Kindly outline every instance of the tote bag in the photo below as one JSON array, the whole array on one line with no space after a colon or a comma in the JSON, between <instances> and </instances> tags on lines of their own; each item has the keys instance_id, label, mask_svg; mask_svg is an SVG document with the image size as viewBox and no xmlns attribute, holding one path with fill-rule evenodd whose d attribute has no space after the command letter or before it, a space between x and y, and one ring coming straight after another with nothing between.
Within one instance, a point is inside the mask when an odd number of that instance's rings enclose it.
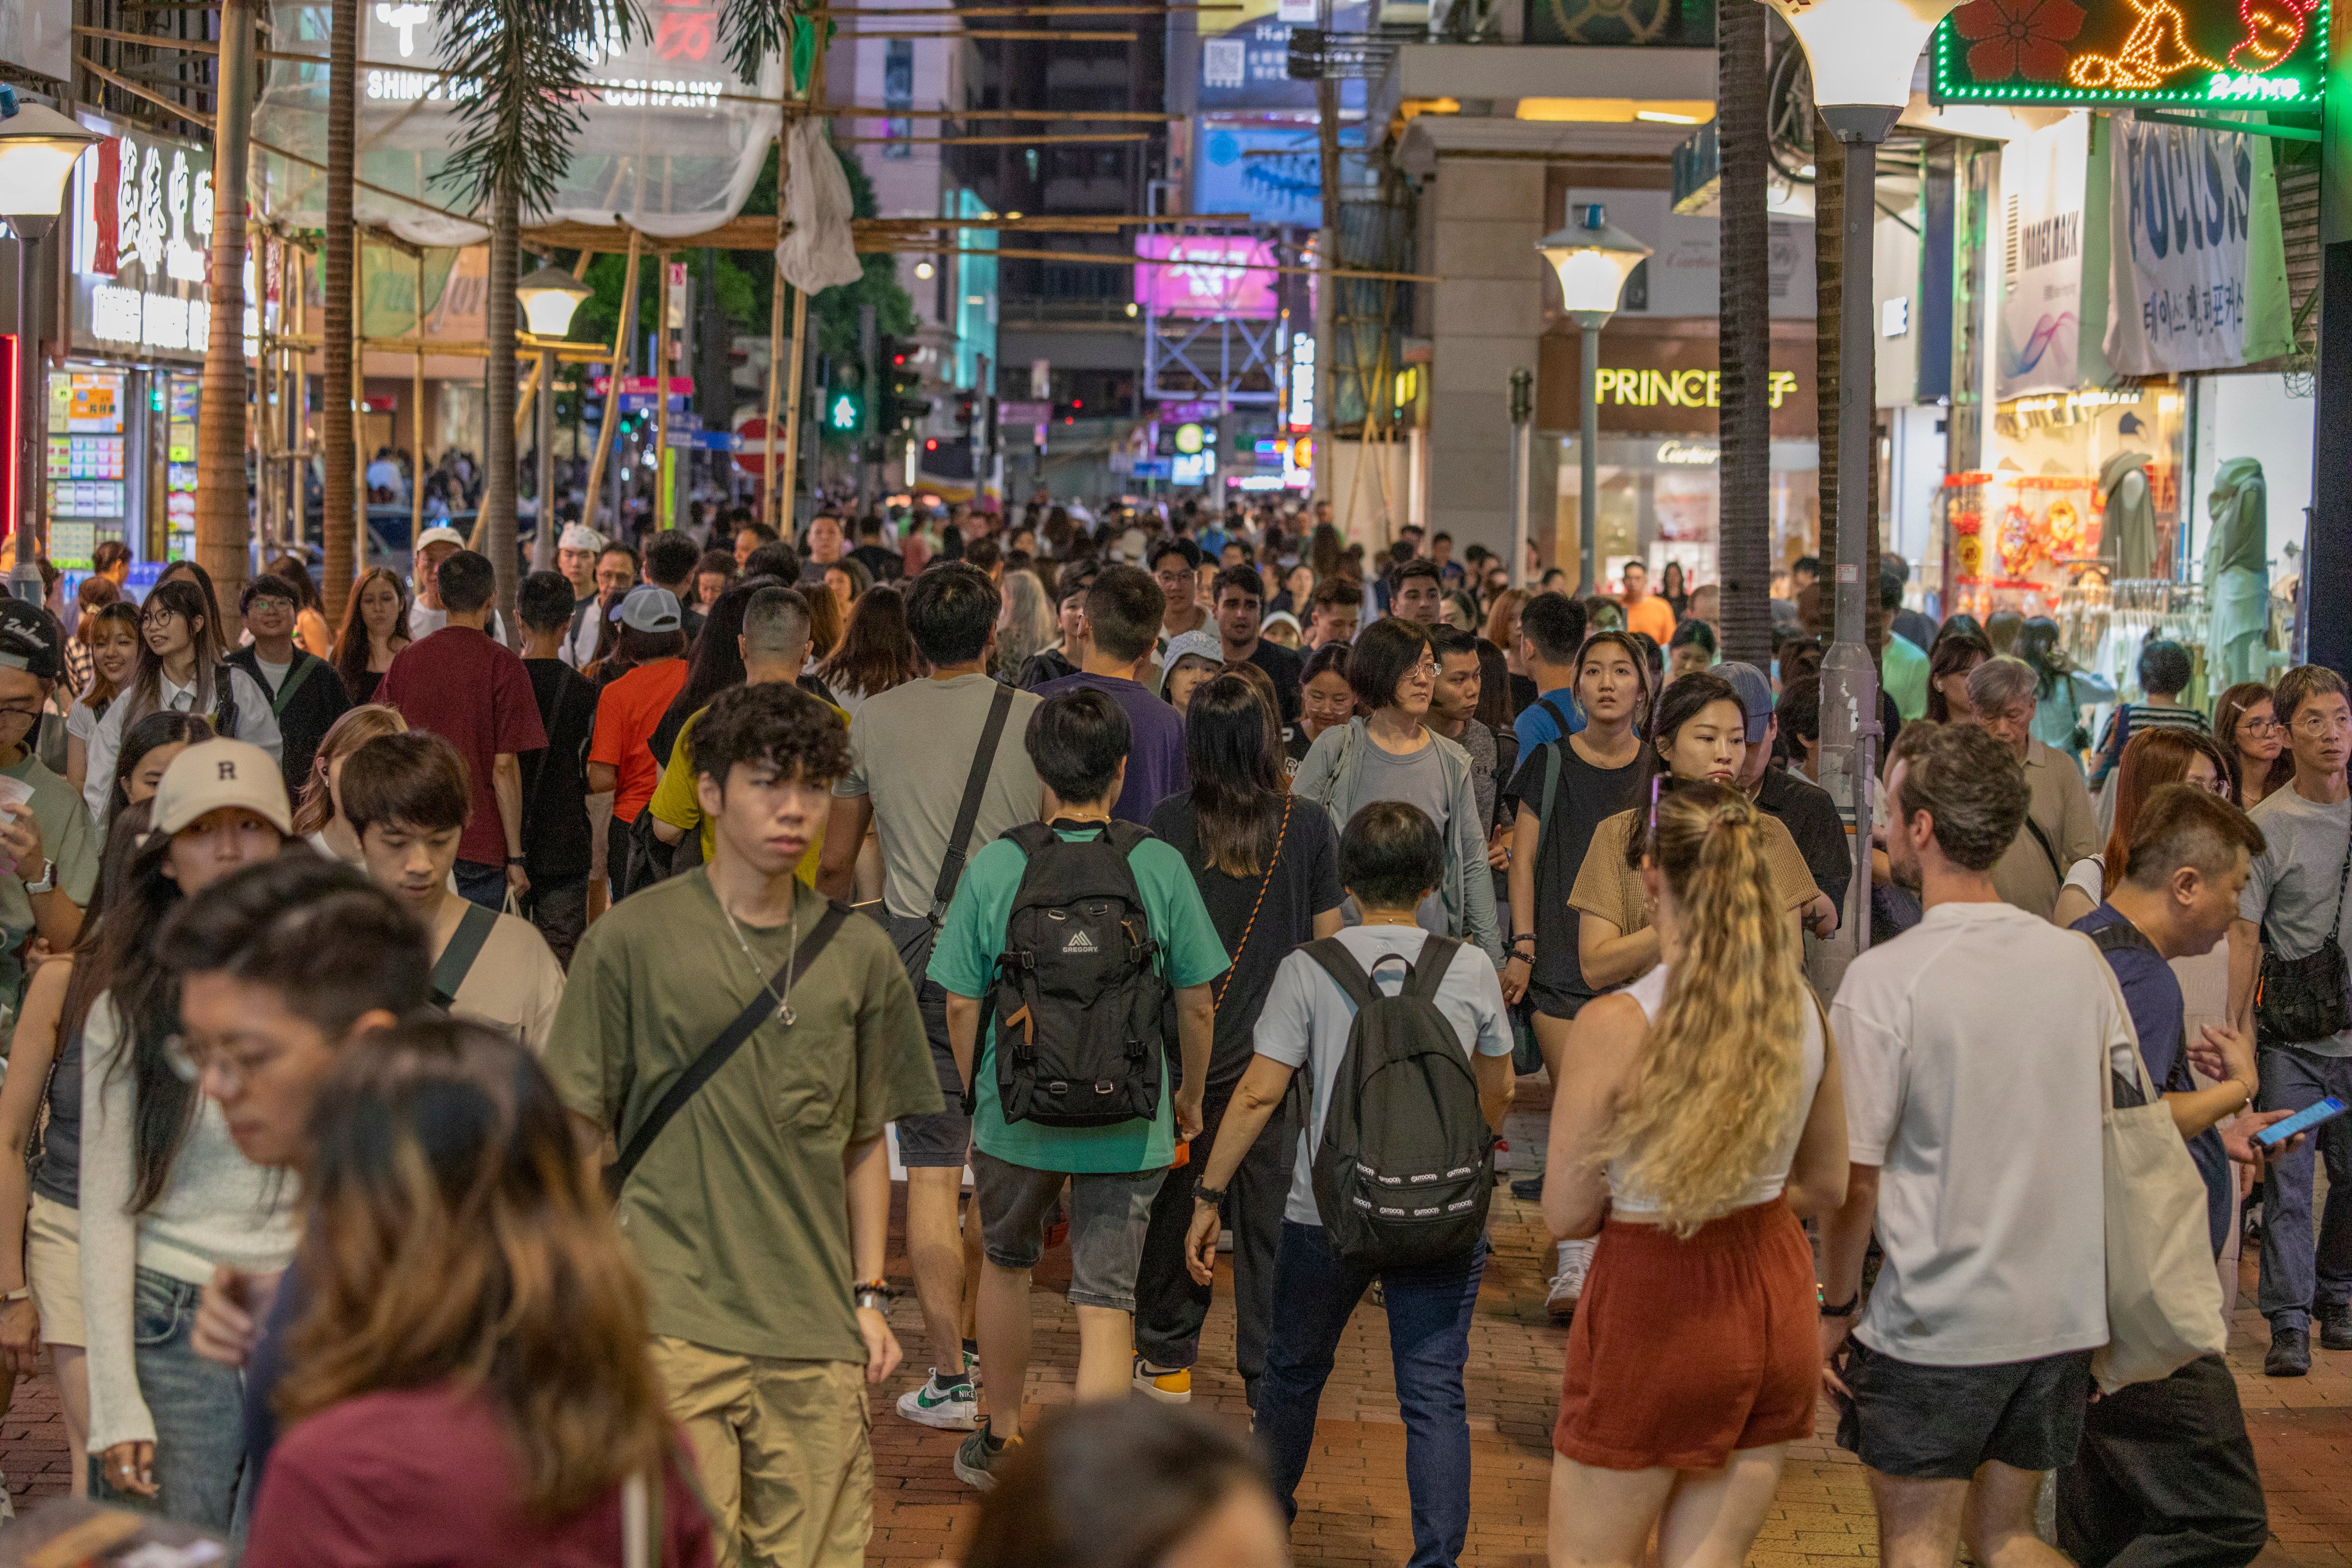
<instances>
[{"instance_id":1,"label":"tote bag","mask_svg":"<svg viewBox=\"0 0 2352 1568\"><path fill-rule=\"evenodd\" d=\"M2092 1372L2103 1392L2168 1377L2193 1360L2226 1350L2227 1333L2219 1279L2212 1264L2204 1183L2167 1107L2150 1081L2138 1049L2130 1052L2143 1104L2116 1105L2116 1077L2104 1060L2103 1152L2106 1300L2111 1340L2093 1355ZM2114 982L2103 956L2099 968Z\"/></svg>"}]
</instances>

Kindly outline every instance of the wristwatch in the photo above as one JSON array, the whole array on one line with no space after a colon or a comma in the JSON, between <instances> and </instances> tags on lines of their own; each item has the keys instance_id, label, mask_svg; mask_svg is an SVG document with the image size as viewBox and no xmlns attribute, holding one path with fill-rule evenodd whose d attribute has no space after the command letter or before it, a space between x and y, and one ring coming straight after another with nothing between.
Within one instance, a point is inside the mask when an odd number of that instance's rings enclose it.
<instances>
[{"instance_id":1,"label":"wristwatch","mask_svg":"<svg viewBox=\"0 0 2352 1568\"><path fill-rule=\"evenodd\" d=\"M31 1300L31 1292L28 1286L22 1286L0 1295L0 1304L12 1304Z\"/></svg>"},{"instance_id":2,"label":"wristwatch","mask_svg":"<svg viewBox=\"0 0 2352 1568\"><path fill-rule=\"evenodd\" d=\"M1221 1207L1227 1195L1226 1190L1209 1187L1205 1184L1196 1186L1195 1194L1196 1202L1213 1207Z\"/></svg>"},{"instance_id":3,"label":"wristwatch","mask_svg":"<svg viewBox=\"0 0 2352 1568\"><path fill-rule=\"evenodd\" d=\"M520 855L513 855L507 858L505 864L509 867L517 867L525 865L527 857Z\"/></svg>"},{"instance_id":4,"label":"wristwatch","mask_svg":"<svg viewBox=\"0 0 2352 1568\"><path fill-rule=\"evenodd\" d=\"M56 868L53 859L44 859L40 879L37 880L27 880L23 883L24 890L28 894L47 894L54 891L56 888Z\"/></svg>"},{"instance_id":5,"label":"wristwatch","mask_svg":"<svg viewBox=\"0 0 2352 1568\"><path fill-rule=\"evenodd\" d=\"M857 1310L887 1310L887 1302L897 1294L883 1279L859 1282L853 1288L854 1304Z\"/></svg>"}]
</instances>

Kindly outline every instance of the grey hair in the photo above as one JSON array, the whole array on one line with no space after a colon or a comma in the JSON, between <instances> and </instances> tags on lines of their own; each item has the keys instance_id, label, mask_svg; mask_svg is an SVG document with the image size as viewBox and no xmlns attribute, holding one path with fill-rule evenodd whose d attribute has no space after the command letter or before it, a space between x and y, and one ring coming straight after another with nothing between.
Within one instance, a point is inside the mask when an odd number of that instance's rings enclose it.
<instances>
[{"instance_id":1,"label":"grey hair","mask_svg":"<svg viewBox=\"0 0 2352 1568\"><path fill-rule=\"evenodd\" d=\"M2031 665L2014 656L1998 656L1977 666L1968 676L1969 703L1980 712L2001 710L2022 699L2032 700L2038 690L2039 676Z\"/></svg>"},{"instance_id":2,"label":"grey hair","mask_svg":"<svg viewBox=\"0 0 2352 1568\"><path fill-rule=\"evenodd\" d=\"M769 586L753 595L743 614L741 638L746 658L775 658L789 656L798 647L803 655L810 637L810 614L806 600L797 590Z\"/></svg>"}]
</instances>

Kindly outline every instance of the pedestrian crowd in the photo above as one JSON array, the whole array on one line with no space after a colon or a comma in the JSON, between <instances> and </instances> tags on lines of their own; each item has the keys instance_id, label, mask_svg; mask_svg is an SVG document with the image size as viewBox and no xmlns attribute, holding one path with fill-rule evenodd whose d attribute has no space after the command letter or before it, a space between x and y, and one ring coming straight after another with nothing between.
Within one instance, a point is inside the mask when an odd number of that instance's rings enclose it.
<instances>
[{"instance_id":1,"label":"pedestrian crowd","mask_svg":"<svg viewBox=\"0 0 2352 1568\"><path fill-rule=\"evenodd\" d=\"M1882 582L1885 748L1862 858L1821 778L1820 563L1791 563L1767 662L1722 660L1717 590L1636 559L1586 598L1415 528L1370 553L1298 510L1077 512L1040 500L1016 520L969 510L814 519L794 538L729 511L635 548L572 521L501 615L492 563L446 528L420 536L413 577L366 573L332 635L302 563L281 561L224 605L201 568L177 563L138 603L84 595L71 637L40 607L0 606L0 1377L55 1379L83 1494L217 1533L254 1565L860 1563L877 1503L868 1403L914 1348L926 1372L894 1402L984 1498L966 1564L1280 1563L1339 1346L1367 1300L1384 1316L1407 1454L1413 1568L1457 1562L1473 1523L1467 1355L1497 1184L1536 1205L1553 1241L1548 1308L1567 1328L1549 1517L1554 1565L1742 1561L1824 1394L1871 1480L1884 1561L2251 1563L2269 1529L2224 1342L2238 1250L2256 1215L2271 1376L2352 1346L2352 1123L2307 1112L2352 1090L2352 1025L2339 924L2352 858L2352 706L2341 676L2306 665L2197 708L2186 654L2149 643L2134 702L2075 672L2031 621L1998 654L1981 625L1905 611L1899 562ZM1032 1423L1033 1269L1068 1247L1077 1409ZM1250 1440L1186 1410L1225 1252ZM1542 1071L1554 1097L1542 1150L1503 1142L1517 1077ZM1841 967L1832 939L1860 920L1872 944ZM2055 1473L2055 1548L2035 1526Z\"/></svg>"}]
</instances>

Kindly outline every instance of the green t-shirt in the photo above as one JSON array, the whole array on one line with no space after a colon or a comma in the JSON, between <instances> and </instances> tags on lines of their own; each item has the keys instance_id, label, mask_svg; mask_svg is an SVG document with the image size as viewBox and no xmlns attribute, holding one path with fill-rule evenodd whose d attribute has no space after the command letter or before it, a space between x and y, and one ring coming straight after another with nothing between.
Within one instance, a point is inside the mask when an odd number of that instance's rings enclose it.
<instances>
[{"instance_id":1,"label":"green t-shirt","mask_svg":"<svg viewBox=\"0 0 2352 1568\"><path fill-rule=\"evenodd\" d=\"M1927 655L1900 635L1889 629L1885 636L1881 657L1883 683L1901 719L1907 722L1925 716L1931 660Z\"/></svg>"},{"instance_id":2,"label":"green t-shirt","mask_svg":"<svg viewBox=\"0 0 2352 1568\"><path fill-rule=\"evenodd\" d=\"M853 916L787 994L797 1022L788 1029L772 1014L657 1136L624 1192L617 1214L649 1289L654 1331L728 1352L793 1360L862 1363L866 1354L849 1295L854 1278L842 1154L902 1116L941 1110L941 1096L912 988L882 926ZM631 896L590 926L577 951L544 1060L566 1104L625 1142L672 1083L784 965L791 928L742 928L759 973L739 948L701 867ZM796 931L804 937L823 913L825 901L796 882Z\"/></svg>"},{"instance_id":3,"label":"green t-shirt","mask_svg":"<svg viewBox=\"0 0 2352 1568\"><path fill-rule=\"evenodd\" d=\"M1158 1113L1149 1123L1139 1120L1100 1128L1062 1128L1005 1121L996 1089L992 1020L983 1013L976 1065L975 1143L992 1157L1031 1169L1081 1173L1128 1173L1164 1168L1174 1159L1172 1101L1165 1057ZM979 1000L990 994L997 958L1004 947L1008 920L1026 866L1026 854L1011 838L998 838L971 859L955 894L927 973L952 994ZM1161 973L1177 990L1206 984L1228 968L1228 957L1181 854L1161 840L1146 838L1128 857L1160 952ZM1082 829L1059 833L1068 842L1095 836Z\"/></svg>"},{"instance_id":4,"label":"green t-shirt","mask_svg":"<svg viewBox=\"0 0 2352 1568\"><path fill-rule=\"evenodd\" d=\"M29 754L14 765L0 768L0 773L32 786L31 808L39 830L45 855L55 864L56 885L74 904L87 910L98 881L101 844L80 793ZM36 920L23 878L39 876L38 867L24 867L18 874L0 875L0 1051L10 1043L27 978L21 952L35 931Z\"/></svg>"}]
</instances>

